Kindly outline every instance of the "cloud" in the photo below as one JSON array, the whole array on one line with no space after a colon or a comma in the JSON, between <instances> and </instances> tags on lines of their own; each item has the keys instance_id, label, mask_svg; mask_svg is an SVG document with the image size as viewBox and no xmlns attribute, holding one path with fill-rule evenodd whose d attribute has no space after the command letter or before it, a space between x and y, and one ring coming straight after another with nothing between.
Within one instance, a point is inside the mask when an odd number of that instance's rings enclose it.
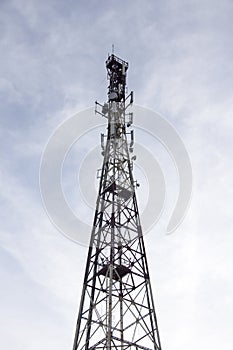
<instances>
[{"instance_id":1,"label":"cloud","mask_svg":"<svg viewBox=\"0 0 233 350\"><path fill-rule=\"evenodd\" d=\"M1 194L1 279L3 284L1 303L2 311L2 343L5 347L21 349L63 349L72 345L86 252L60 235L50 223L42 207L38 183L40 156L50 134L59 123L81 108L88 107L98 98L102 103L106 98L106 87L104 62L111 45L115 43L115 53L130 61L129 78L129 90L134 89L137 103L156 109L170 120L184 139L192 161L194 177L194 191L192 204L186 219L177 232L168 237L164 237L164 217L158 224L157 228L146 237L148 257L158 314L162 343L165 349L195 348L201 344L214 350L223 345L226 350L231 349L232 287L231 275L232 269L231 238L232 174L232 56L231 41L232 23L231 19L232 7L231 1L213 1L115 2L53 1L47 2L14 0L0 3L1 30L0 45L1 50L0 81L1 116L1 170L0 174Z\"/></svg>"}]
</instances>

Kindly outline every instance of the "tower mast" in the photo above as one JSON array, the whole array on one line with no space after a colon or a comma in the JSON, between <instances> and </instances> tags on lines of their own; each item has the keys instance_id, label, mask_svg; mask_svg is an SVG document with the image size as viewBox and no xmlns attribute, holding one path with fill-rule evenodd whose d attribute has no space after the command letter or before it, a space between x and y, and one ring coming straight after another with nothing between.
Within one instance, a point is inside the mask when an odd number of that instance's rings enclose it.
<instances>
[{"instance_id":1,"label":"tower mast","mask_svg":"<svg viewBox=\"0 0 233 350\"><path fill-rule=\"evenodd\" d=\"M132 168L132 160L130 154L133 150L134 136L133 132L130 128L133 121L133 113L127 113L127 109L133 102L133 91L126 98L126 76L128 68L128 63L119 58L113 53L107 58L106 65L109 80L108 93L108 102L102 105L96 101L96 112L106 118L108 122L107 129L107 135L101 134L101 145L104 158L101 173L96 208L87 260L82 293L74 341L73 350L108 350L115 349L124 350L128 349L161 350L159 334L152 293L146 254L139 215L135 191L137 184L133 179Z\"/></svg>"}]
</instances>

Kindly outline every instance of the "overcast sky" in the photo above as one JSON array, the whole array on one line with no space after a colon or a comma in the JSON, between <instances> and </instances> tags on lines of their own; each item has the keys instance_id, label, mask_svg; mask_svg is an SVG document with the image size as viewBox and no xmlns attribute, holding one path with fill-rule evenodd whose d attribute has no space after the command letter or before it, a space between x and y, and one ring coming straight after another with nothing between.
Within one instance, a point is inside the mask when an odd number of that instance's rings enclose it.
<instances>
[{"instance_id":1,"label":"overcast sky","mask_svg":"<svg viewBox=\"0 0 233 350\"><path fill-rule=\"evenodd\" d=\"M67 239L56 230L45 213L41 199L39 185L39 169L41 155L50 135L60 123L73 114L94 104L96 98L102 103L106 98L106 79L105 62L114 42L116 54L129 62L128 86L130 90L134 90L136 103L160 113L171 123L181 136L189 153L193 170L193 196L189 211L182 225L171 235L165 235L165 225L159 223L145 238L163 350L202 349L231 350L233 346L232 318L233 314L233 260L232 187L233 169L232 163L233 57L232 31L233 2L229 0L167 0L101 1L47 0L0 0L0 37L1 161L0 178L1 194L0 205L1 211L0 300L1 312L0 329L2 349L31 350L63 350L72 348L87 250ZM99 141L99 131L96 135Z\"/></svg>"}]
</instances>

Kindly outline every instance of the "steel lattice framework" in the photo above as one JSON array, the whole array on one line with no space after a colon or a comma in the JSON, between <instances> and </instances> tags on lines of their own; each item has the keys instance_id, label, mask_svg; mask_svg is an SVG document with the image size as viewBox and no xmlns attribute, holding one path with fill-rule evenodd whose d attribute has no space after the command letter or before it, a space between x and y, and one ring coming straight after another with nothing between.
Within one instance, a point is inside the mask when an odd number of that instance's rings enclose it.
<instances>
[{"instance_id":1,"label":"steel lattice framework","mask_svg":"<svg viewBox=\"0 0 233 350\"><path fill-rule=\"evenodd\" d=\"M108 120L107 136L101 134L102 153L104 157L100 180L99 189L87 261L73 350L146 349L161 350L161 346L152 294L146 255L135 191L137 184L133 179L132 170L132 158L130 154L133 150L133 130L129 131L133 120L132 113L126 113L127 109L133 102L133 92L125 98L126 82L126 75L129 64L112 54L107 58L106 65L109 80L108 95L108 102L103 105L96 102L96 111Z\"/></svg>"}]
</instances>

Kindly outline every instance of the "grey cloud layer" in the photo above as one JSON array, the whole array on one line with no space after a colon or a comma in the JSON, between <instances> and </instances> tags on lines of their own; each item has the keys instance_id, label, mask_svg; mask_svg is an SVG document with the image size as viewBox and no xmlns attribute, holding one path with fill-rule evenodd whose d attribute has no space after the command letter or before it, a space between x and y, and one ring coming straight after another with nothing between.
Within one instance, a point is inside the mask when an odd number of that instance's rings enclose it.
<instances>
[{"instance_id":1,"label":"grey cloud layer","mask_svg":"<svg viewBox=\"0 0 233 350\"><path fill-rule=\"evenodd\" d=\"M137 103L153 108L166 116L182 136L192 159L194 175L194 194L189 214L177 233L169 237L163 235L163 221L147 238L148 252L164 349L195 349L200 346L217 350L223 344L226 350L232 349L231 324L233 302L232 297L233 288L231 276L233 269L231 247L233 242L231 213L232 199L232 79L232 1L113 1L34 1L13 0L0 2L0 33L1 63L0 67L1 131L1 171L0 176L1 196L1 274L4 287L2 291L2 331L1 339L3 348L59 350L71 347L84 265L85 251L58 235L46 217L41 204L38 182L40 156L47 139L58 123L82 108L92 105L95 99L104 100L106 87L104 62L113 42L116 53L130 61L129 80L129 89L134 89Z\"/></svg>"}]
</instances>

